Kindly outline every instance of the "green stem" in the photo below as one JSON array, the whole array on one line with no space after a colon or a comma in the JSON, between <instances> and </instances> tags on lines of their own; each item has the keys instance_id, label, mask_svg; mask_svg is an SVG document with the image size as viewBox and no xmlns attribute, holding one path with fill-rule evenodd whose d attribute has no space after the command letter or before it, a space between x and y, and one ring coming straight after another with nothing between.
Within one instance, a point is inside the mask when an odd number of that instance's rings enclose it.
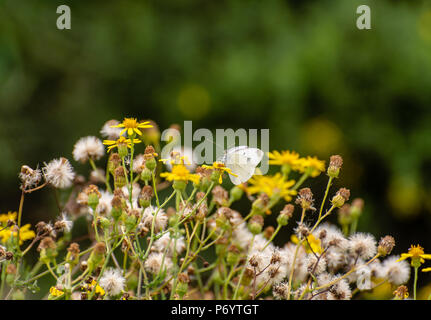
<instances>
[{"instance_id":1,"label":"green stem","mask_svg":"<svg viewBox=\"0 0 431 320\"><path fill-rule=\"evenodd\" d=\"M306 171L300 178L297 182L292 188L292 190L297 190L302 184L309 176L309 175Z\"/></svg>"},{"instance_id":2,"label":"green stem","mask_svg":"<svg viewBox=\"0 0 431 320\"><path fill-rule=\"evenodd\" d=\"M152 174L153 188L154 194L156 198L156 203L158 208L160 206L159 199L157 191L156 182L155 174L153 170Z\"/></svg>"},{"instance_id":3,"label":"green stem","mask_svg":"<svg viewBox=\"0 0 431 320\"><path fill-rule=\"evenodd\" d=\"M323 200L322 199L321 207L320 207L318 219L322 218L321 217L321 216L325 202L329 192L330 187L332 183L333 177L329 177L329 178L326 189Z\"/></svg>"},{"instance_id":4,"label":"green stem","mask_svg":"<svg viewBox=\"0 0 431 320\"><path fill-rule=\"evenodd\" d=\"M418 267L414 267L414 291L413 289L414 293L414 300L416 300L417 283L418 277Z\"/></svg>"},{"instance_id":5,"label":"green stem","mask_svg":"<svg viewBox=\"0 0 431 320\"><path fill-rule=\"evenodd\" d=\"M246 268L244 267L241 272L234 294L232 298L232 300L235 300L237 297L240 286L244 275L245 271ZM251 242L249 247L248 250L246 258L247 258L250 253L252 247L253 247L255 236L255 234L253 234Z\"/></svg>"},{"instance_id":6,"label":"green stem","mask_svg":"<svg viewBox=\"0 0 431 320\"><path fill-rule=\"evenodd\" d=\"M351 225L350 230L350 234L352 234L356 232L358 222L358 218L354 218Z\"/></svg>"},{"instance_id":7,"label":"green stem","mask_svg":"<svg viewBox=\"0 0 431 320\"><path fill-rule=\"evenodd\" d=\"M269 240L268 241L262 250L262 251L266 249L266 248L273 240L277 234L280 230L282 226L279 224L278 224L276 229Z\"/></svg>"}]
</instances>

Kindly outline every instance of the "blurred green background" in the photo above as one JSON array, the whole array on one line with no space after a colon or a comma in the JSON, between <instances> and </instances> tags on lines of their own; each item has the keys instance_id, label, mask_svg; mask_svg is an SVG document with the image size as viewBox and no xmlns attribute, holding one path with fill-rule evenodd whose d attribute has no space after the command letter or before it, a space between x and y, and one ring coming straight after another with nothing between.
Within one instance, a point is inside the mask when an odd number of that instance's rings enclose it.
<instances>
[{"instance_id":1,"label":"blurred green background","mask_svg":"<svg viewBox=\"0 0 431 320\"><path fill-rule=\"evenodd\" d=\"M410 244L419 243L431 253L431 73L431 2L426 0L394 1L339 0L215 1L180 0L176 1L58 1L0 0L0 211L17 210L20 195L18 173L21 165L35 166L58 156L72 157L73 144L82 136L97 135L106 120L128 116L155 120L163 130L171 124L193 119L193 128L270 128L270 149L291 149L327 160L331 154L341 154L346 160L336 187L345 186L351 189L353 197L364 197L366 207L358 227L360 231L369 231L378 237L391 233L397 240L396 253L406 252ZM24 219L33 224L41 219L52 219L55 213L54 199L49 193L33 193L26 201ZM356 9L361 3L371 6L372 30L357 30L356 25ZM72 14L72 30L57 30L57 5L69 4ZM322 176L313 183L322 192L327 180ZM71 161L78 171L85 172L89 168Z\"/></svg>"}]
</instances>

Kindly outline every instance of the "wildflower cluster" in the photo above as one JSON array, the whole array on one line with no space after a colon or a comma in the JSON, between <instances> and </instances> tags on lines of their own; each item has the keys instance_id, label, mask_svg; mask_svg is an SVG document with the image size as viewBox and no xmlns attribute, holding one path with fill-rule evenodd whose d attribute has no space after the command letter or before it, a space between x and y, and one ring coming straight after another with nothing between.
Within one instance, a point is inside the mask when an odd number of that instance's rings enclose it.
<instances>
[{"instance_id":1,"label":"wildflower cluster","mask_svg":"<svg viewBox=\"0 0 431 320\"><path fill-rule=\"evenodd\" d=\"M173 152L169 159L160 159L161 146L159 129L153 121L139 121L134 118L107 121L100 132L105 140L90 136L78 139L71 154L79 167L89 163L89 178L76 174L69 160L63 157L45 163L41 169L22 166L20 174L22 196L18 211L0 215L1 298L15 299L32 296L39 289L37 281L45 277L53 283L44 298L85 300L98 299L256 299L261 298L311 300L343 300L385 284L393 285L394 299L405 299L408 295L406 284L410 277L410 268L405 259L410 257L415 268L431 257L416 246L400 257L390 255L395 245L394 237L386 236L378 241L370 234L355 231L364 206L362 199L350 199L350 189L340 188L334 192L331 187L340 174L343 161L339 155L331 156L328 166L316 157L302 157L294 151L275 151L268 153L269 163L276 172L271 175L254 175L248 182L226 189L222 177L238 175L220 162L198 166L182 152ZM54 222L38 222L32 232L30 224L21 225L25 198L31 193L49 187L57 194L64 188L69 198L57 197L58 217ZM329 180L318 204L312 190L304 185L310 178L318 178L325 170ZM88 235L72 238L73 227L78 218L88 222ZM241 213L235 210L235 203L246 196L250 201L249 211ZM33 248L39 253L39 262L29 267L24 257ZM341 228L324 220L336 212ZM277 214L275 227L268 223L268 216ZM284 236L288 241L282 245L275 244ZM106 164L97 163L106 155Z\"/></svg>"}]
</instances>

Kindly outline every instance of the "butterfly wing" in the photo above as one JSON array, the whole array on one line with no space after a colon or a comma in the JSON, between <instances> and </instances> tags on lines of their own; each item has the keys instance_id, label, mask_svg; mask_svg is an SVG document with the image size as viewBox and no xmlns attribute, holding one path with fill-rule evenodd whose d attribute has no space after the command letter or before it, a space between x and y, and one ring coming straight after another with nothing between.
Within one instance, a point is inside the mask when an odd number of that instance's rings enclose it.
<instances>
[{"instance_id":1,"label":"butterfly wing","mask_svg":"<svg viewBox=\"0 0 431 320\"><path fill-rule=\"evenodd\" d=\"M260 149L254 148L250 148L246 146L240 146L229 149L226 153L224 157L224 162L227 168L231 169L232 173L236 174L237 177L229 175L231 180L233 184L237 185L245 182L249 180L253 175L255 171L256 167L262 159L264 154Z\"/></svg>"}]
</instances>

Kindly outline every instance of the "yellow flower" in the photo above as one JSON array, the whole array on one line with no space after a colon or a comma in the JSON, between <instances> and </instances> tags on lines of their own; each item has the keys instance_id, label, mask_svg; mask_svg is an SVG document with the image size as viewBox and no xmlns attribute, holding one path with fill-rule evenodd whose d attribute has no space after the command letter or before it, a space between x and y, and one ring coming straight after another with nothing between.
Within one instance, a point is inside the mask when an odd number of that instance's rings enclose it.
<instances>
[{"instance_id":1,"label":"yellow flower","mask_svg":"<svg viewBox=\"0 0 431 320\"><path fill-rule=\"evenodd\" d=\"M431 271L431 267L426 268L422 269L422 272L430 272Z\"/></svg>"},{"instance_id":2,"label":"yellow flower","mask_svg":"<svg viewBox=\"0 0 431 320\"><path fill-rule=\"evenodd\" d=\"M280 173L276 173L276 174L272 176L268 175L256 175L252 177L249 181L249 185L246 189L249 194L262 193L267 194L270 198L274 195L278 195L282 197L287 201L292 201L292 196L296 195L297 191L289 189L295 184L295 180L290 180L286 181Z\"/></svg>"},{"instance_id":3,"label":"yellow flower","mask_svg":"<svg viewBox=\"0 0 431 320\"><path fill-rule=\"evenodd\" d=\"M205 165L200 166L205 169L211 169L216 170L220 172L219 181L220 185L222 182L222 177L224 172L226 172L231 175L237 177L237 175L232 172L231 169L226 167L223 163L219 162L214 162L211 166Z\"/></svg>"},{"instance_id":4,"label":"yellow flower","mask_svg":"<svg viewBox=\"0 0 431 320\"><path fill-rule=\"evenodd\" d=\"M313 157L307 156L307 158L301 158L299 159L300 167L299 171L302 172L308 172L308 174L312 177L317 177L321 172L325 171L325 162L321 160L317 159L317 157Z\"/></svg>"},{"instance_id":5,"label":"yellow flower","mask_svg":"<svg viewBox=\"0 0 431 320\"><path fill-rule=\"evenodd\" d=\"M120 135L124 135L122 134L127 131L128 136L132 136L135 133L142 136L142 132L138 129L152 128L153 126L149 124L151 122L147 121L140 123L135 119L137 118L125 118L121 124L111 126L111 127L120 128L124 128L120 133Z\"/></svg>"},{"instance_id":6,"label":"yellow flower","mask_svg":"<svg viewBox=\"0 0 431 320\"><path fill-rule=\"evenodd\" d=\"M0 224L5 224L10 220L14 221L16 220L17 212L12 212L10 211L6 214L1 214L0 217Z\"/></svg>"},{"instance_id":7,"label":"yellow flower","mask_svg":"<svg viewBox=\"0 0 431 320\"><path fill-rule=\"evenodd\" d=\"M107 148L107 152L109 153L111 149L121 146L121 145L126 146L129 148L131 148L132 141L131 139L127 139L123 136L120 136L120 138L116 140L105 140L104 139L103 144L110 146ZM141 140L137 139L133 139L133 142L134 144L141 143Z\"/></svg>"},{"instance_id":8,"label":"yellow flower","mask_svg":"<svg viewBox=\"0 0 431 320\"><path fill-rule=\"evenodd\" d=\"M396 262L401 261L407 259L407 258L411 258L411 264L413 267L417 267L421 264L425 262L425 258L431 260L431 254L426 254L424 253L424 249L419 245L415 246L411 245L410 249L409 247L408 253L402 253L400 258Z\"/></svg>"},{"instance_id":9,"label":"yellow flower","mask_svg":"<svg viewBox=\"0 0 431 320\"><path fill-rule=\"evenodd\" d=\"M286 150L288 151L284 151L278 152L279 151L268 152L269 162L270 165L287 165L293 170L298 170L302 168L301 163L299 160L299 154L294 151L290 151Z\"/></svg>"},{"instance_id":10,"label":"yellow flower","mask_svg":"<svg viewBox=\"0 0 431 320\"><path fill-rule=\"evenodd\" d=\"M105 295L105 290L100 286L99 286L95 280L91 280L93 281L89 284L85 283L82 287L82 290L87 291L87 293L91 293L93 290L95 285L95 294L98 294L102 296Z\"/></svg>"},{"instance_id":11,"label":"yellow flower","mask_svg":"<svg viewBox=\"0 0 431 320\"><path fill-rule=\"evenodd\" d=\"M303 242L303 245L307 253L312 253L312 252L320 254L322 254L324 250L321 246L321 240L317 238L316 238L311 234L310 233L307 237L307 241ZM298 244L299 240L296 235L291 235L291 240L294 244Z\"/></svg>"},{"instance_id":12,"label":"yellow flower","mask_svg":"<svg viewBox=\"0 0 431 320\"><path fill-rule=\"evenodd\" d=\"M59 290L55 287L53 287L55 286L51 287L49 291L51 295L51 296L58 297L63 295L64 293L64 291Z\"/></svg>"},{"instance_id":13,"label":"yellow flower","mask_svg":"<svg viewBox=\"0 0 431 320\"><path fill-rule=\"evenodd\" d=\"M20 237L19 242L20 246L24 241L32 239L35 237L35 232L31 230L30 229L31 224L26 224L20 228L19 237ZM15 231L9 230L12 228L5 228L0 231L0 236L2 243L6 243L11 236L17 237L18 236L18 232L14 230Z\"/></svg>"},{"instance_id":14,"label":"yellow flower","mask_svg":"<svg viewBox=\"0 0 431 320\"><path fill-rule=\"evenodd\" d=\"M172 181L191 181L197 184L199 183L199 175L195 174L191 174L189 170L182 164L176 164L178 165L173 165L172 170L172 172L165 172L160 174L160 177L163 177L167 179L165 180Z\"/></svg>"}]
</instances>

